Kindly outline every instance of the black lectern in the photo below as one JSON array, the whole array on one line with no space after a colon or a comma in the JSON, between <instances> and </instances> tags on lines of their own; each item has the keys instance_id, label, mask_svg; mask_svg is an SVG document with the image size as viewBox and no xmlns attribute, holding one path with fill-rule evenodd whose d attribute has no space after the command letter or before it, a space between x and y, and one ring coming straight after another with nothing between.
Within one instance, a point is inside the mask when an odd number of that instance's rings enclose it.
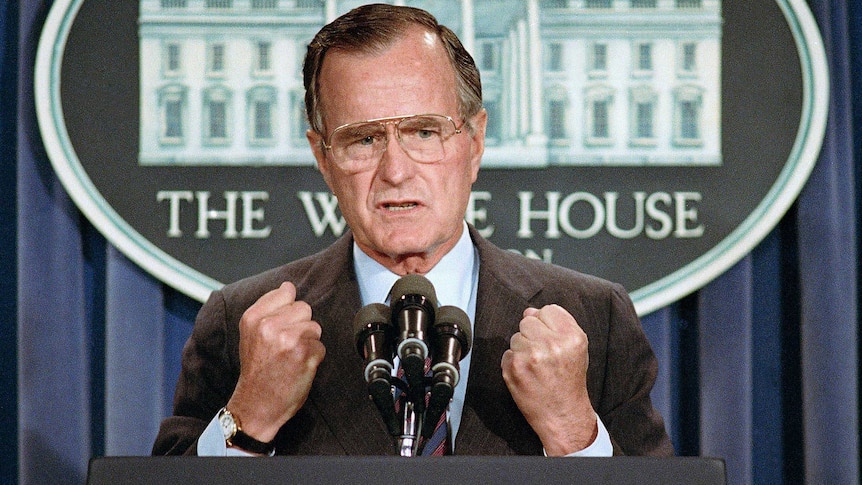
<instances>
[{"instance_id":1,"label":"black lectern","mask_svg":"<svg viewBox=\"0 0 862 485\"><path fill-rule=\"evenodd\" d=\"M408 458L371 456L367 457L310 457L241 458L183 457L106 457L91 459L88 478L89 485L116 484L246 485L255 484L432 484L436 485L481 483L494 484L532 484L563 483L648 485L653 484L689 484L722 485L726 483L724 462L720 459L690 457L670 458L623 457L607 458L481 457L452 456L435 458L427 457Z\"/></svg>"}]
</instances>

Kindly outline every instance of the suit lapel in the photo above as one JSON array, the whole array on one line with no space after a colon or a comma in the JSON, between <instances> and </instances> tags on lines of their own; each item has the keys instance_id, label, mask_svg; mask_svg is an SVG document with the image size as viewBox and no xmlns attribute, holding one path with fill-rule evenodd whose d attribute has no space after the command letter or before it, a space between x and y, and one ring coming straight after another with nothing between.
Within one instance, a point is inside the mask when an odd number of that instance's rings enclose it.
<instances>
[{"instance_id":1,"label":"suit lapel","mask_svg":"<svg viewBox=\"0 0 862 485\"><path fill-rule=\"evenodd\" d=\"M356 349L353 332L353 319L360 306L359 293L350 255L349 245L340 244L335 248L348 247L328 254L331 258L326 258L322 270L336 272L331 276L334 281L320 297L308 302L314 310L314 317L323 328L321 339L328 352L319 367L308 401L317 411L330 431L346 454L353 455L370 455L393 454L395 450L394 441L387 431L378 411L368 397L367 387L363 375L363 363Z\"/></svg>"},{"instance_id":2,"label":"suit lapel","mask_svg":"<svg viewBox=\"0 0 862 485\"><path fill-rule=\"evenodd\" d=\"M542 454L541 444L515 404L503 380L500 365L502 355L509 346L509 338L517 331L523 310L529 305L529 301L540 289L533 279L510 261L509 256L480 237L471 229L471 235L478 249L480 261L480 270L477 297L477 313L474 328L474 339L469 378L461 424L456 440L455 450L457 454L473 455L484 454L502 455L511 454Z\"/></svg>"}]
</instances>

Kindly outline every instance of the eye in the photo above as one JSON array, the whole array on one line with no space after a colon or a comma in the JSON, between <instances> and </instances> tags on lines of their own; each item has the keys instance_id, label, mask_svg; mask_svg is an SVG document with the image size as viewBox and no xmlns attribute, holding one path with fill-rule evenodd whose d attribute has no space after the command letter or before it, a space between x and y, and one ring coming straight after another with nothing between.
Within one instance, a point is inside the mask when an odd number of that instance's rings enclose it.
<instances>
[{"instance_id":1,"label":"eye","mask_svg":"<svg viewBox=\"0 0 862 485\"><path fill-rule=\"evenodd\" d=\"M416 136L423 139L427 139L432 138L438 135L440 131L436 131L432 129L423 129L421 130L417 130L416 132Z\"/></svg>"},{"instance_id":2,"label":"eye","mask_svg":"<svg viewBox=\"0 0 862 485\"><path fill-rule=\"evenodd\" d=\"M366 146L373 145L375 141L375 137L372 135L368 135L353 141L353 144L361 145L362 146Z\"/></svg>"},{"instance_id":3,"label":"eye","mask_svg":"<svg viewBox=\"0 0 862 485\"><path fill-rule=\"evenodd\" d=\"M436 120L422 119L413 119L409 120L406 120L398 127L402 136L422 140L432 140L440 137L442 129L440 124Z\"/></svg>"},{"instance_id":4,"label":"eye","mask_svg":"<svg viewBox=\"0 0 862 485\"><path fill-rule=\"evenodd\" d=\"M379 125L362 125L354 127L348 127L339 133L339 143L347 147L369 147L381 142L385 137L385 133Z\"/></svg>"}]
</instances>

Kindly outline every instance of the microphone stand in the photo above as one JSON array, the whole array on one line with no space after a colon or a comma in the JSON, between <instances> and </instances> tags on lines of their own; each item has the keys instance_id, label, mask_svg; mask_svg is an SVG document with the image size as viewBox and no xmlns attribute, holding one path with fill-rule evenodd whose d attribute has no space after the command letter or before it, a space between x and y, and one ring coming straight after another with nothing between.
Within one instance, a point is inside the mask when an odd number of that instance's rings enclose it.
<instances>
[{"instance_id":1,"label":"microphone stand","mask_svg":"<svg viewBox=\"0 0 862 485\"><path fill-rule=\"evenodd\" d=\"M408 400L404 403L402 428L402 432L397 441L397 450L400 456L413 457L417 455L418 449L421 420L412 401Z\"/></svg>"}]
</instances>

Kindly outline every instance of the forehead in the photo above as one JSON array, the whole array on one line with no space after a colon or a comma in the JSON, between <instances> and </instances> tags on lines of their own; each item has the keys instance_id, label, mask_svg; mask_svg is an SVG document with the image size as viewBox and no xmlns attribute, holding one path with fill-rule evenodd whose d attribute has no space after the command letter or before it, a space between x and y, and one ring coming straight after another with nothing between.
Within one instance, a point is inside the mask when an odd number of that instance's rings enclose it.
<instances>
[{"instance_id":1,"label":"forehead","mask_svg":"<svg viewBox=\"0 0 862 485\"><path fill-rule=\"evenodd\" d=\"M319 91L324 122L328 129L347 123L363 120L421 113L436 113L455 116L458 104L455 73L445 49L437 36L419 28L414 28L383 50L370 53L335 50L328 52L324 60L319 79Z\"/></svg>"}]
</instances>

